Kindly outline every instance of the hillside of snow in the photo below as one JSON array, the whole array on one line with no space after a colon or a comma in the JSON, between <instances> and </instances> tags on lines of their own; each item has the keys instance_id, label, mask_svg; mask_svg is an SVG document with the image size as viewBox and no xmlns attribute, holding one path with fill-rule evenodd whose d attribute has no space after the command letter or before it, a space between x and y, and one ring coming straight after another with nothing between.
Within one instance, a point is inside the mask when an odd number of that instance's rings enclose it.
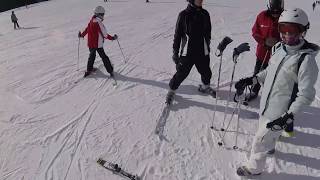
<instances>
[{"instance_id":1,"label":"hillside of snow","mask_svg":"<svg viewBox=\"0 0 320 180\"><path fill-rule=\"evenodd\" d=\"M235 172L236 168L247 159L258 122L259 98L246 107L241 106L239 134L237 145L240 149L234 150L237 115L235 115L225 136L225 146L218 146L222 132L210 130L215 108L215 99L198 92L197 87L201 83L199 73L194 68L178 90L173 106L168 111L163 109L169 81L175 72L175 66L171 59L173 36L178 13L187 6L186 0L151 0L149 4L142 0L110 0L106 3L101 0L53 0L14 10L23 29L14 30L10 18L11 10L0 14L0 180L116 180L125 179L99 166L96 162L99 157L118 164L126 170L140 176L144 180L235 180L240 179ZM265 1L247 0L205 0L203 7L209 11L212 23L211 64L213 75L211 83L214 88L217 83L219 60L214 54L217 45L226 35L235 40L226 48L223 58L221 77L221 85L214 123L215 128L222 127L233 65L232 56L233 48L244 42L249 42L252 51L242 54L236 67L235 81L252 74L255 61L255 51L256 43L251 36L251 28L258 13L266 8ZM320 79L316 84L317 98L312 105L297 115L295 137L281 139L277 146L275 155L267 158L267 171L259 178L265 180L315 180L320 178ZM104 23L110 34L118 34L124 58L116 41L105 41L104 48L114 66L117 86L114 86L98 54L95 63L98 70L93 76L83 79L89 53L85 39L78 41L77 32L85 28L91 17L94 8L99 5L105 6L106 11ZM311 25L306 39L320 46L320 5L312 12L312 0L285 0L285 7L300 7L308 13ZM155 133L156 125L160 119L163 126L161 139ZM225 127L229 120L235 103L230 102ZM80 58L78 63L78 44ZM316 62L320 63L318 54Z\"/></svg>"}]
</instances>

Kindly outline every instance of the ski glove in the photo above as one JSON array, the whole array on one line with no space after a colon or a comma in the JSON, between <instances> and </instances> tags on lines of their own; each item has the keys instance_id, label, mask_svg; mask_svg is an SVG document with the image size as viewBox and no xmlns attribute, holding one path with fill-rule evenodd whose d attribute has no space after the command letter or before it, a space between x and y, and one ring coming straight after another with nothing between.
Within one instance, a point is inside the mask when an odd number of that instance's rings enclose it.
<instances>
[{"instance_id":1,"label":"ski glove","mask_svg":"<svg viewBox=\"0 0 320 180\"><path fill-rule=\"evenodd\" d=\"M228 36L224 37L224 38L219 44L217 48L220 52L218 52L220 53L215 55L218 56L218 57L222 55L222 53L225 49L227 45L231 43L233 40L229 37Z\"/></svg>"},{"instance_id":2,"label":"ski glove","mask_svg":"<svg viewBox=\"0 0 320 180\"><path fill-rule=\"evenodd\" d=\"M255 76L251 76L253 77L249 77L247 78L241 79L237 82L235 83L236 93L238 95L242 95L244 90L247 86L254 85L258 83L257 77Z\"/></svg>"},{"instance_id":3,"label":"ski glove","mask_svg":"<svg viewBox=\"0 0 320 180\"><path fill-rule=\"evenodd\" d=\"M81 38L82 36L80 30L78 33L78 38Z\"/></svg>"},{"instance_id":4,"label":"ski glove","mask_svg":"<svg viewBox=\"0 0 320 180\"><path fill-rule=\"evenodd\" d=\"M239 47L234 48L233 54L233 58L235 61L236 57L237 57L242 53L246 51L250 51L250 47L248 43L243 43L238 46Z\"/></svg>"},{"instance_id":5,"label":"ski glove","mask_svg":"<svg viewBox=\"0 0 320 180\"><path fill-rule=\"evenodd\" d=\"M271 129L273 131L279 131L284 129L289 125L293 123L294 118L292 113L289 113L289 115L286 111L286 113L277 119L272 121L272 122L267 123L266 128Z\"/></svg>"},{"instance_id":6,"label":"ski glove","mask_svg":"<svg viewBox=\"0 0 320 180\"><path fill-rule=\"evenodd\" d=\"M114 37L113 35L112 40L117 40L118 38L117 34L114 34Z\"/></svg>"}]
</instances>

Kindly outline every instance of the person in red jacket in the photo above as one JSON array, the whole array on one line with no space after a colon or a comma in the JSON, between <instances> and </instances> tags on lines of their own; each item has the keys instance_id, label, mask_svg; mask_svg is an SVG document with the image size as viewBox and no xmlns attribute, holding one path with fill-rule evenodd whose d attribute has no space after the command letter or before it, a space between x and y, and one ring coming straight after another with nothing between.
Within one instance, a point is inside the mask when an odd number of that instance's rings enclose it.
<instances>
[{"instance_id":1,"label":"person in red jacket","mask_svg":"<svg viewBox=\"0 0 320 180\"><path fill-rule=\"evenodd\" d=\"M85 77L91 74L91 72L95 70L93 67L96 55L97 51L100 57L101 57L105 67L107 71L110 75L112 77L114 76L113 71L113 67L108 56L105 53L103 47L104 39L115 40L118 38L116 34L113 36L109 35L103 23L102 22L104 19L105 9L101 6L97 6L94 11L94 15L86 28L83 32L79 32L78 37L83 37L88 34L88 45L90 53L88 60L87 69L84 76Z\"/></svg>"},{"instance_id":2,"label":"person in red jacket","mask_svg":"<svg viewBox=\"0 0 320 180\"><path fill-rule=\"evenodd\" d=\"M252 28L252 35L258 44L257 45L256 54L257 58L254 70L254 75L265 69L268 65L268 62L270 58L271 49L276 43L280 41L280 35L278 31L278 20L284 8L284 0L267 0L267 10L262 11L257 17L254 25ZM252 87L251 92L246 98L247 101L257 98L261 85L257 84Z\"/></svg>"}]
</instances>

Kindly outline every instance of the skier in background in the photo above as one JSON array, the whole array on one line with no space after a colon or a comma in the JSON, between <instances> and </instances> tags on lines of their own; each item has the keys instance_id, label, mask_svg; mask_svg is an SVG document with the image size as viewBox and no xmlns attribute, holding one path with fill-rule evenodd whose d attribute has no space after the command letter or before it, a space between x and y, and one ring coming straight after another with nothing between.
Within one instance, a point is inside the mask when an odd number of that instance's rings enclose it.
<instances>
[{"instance_id":1,"label":"skier in background","mask_svg":"<svg viewBox=\"0 0 320 180\"><path fill-rule=\"evenodd\" d=\"M257 17L254 25L252 28L252 35L258 44L256 50L256 57L257 57L255 66L254 71L254 75L268 66L269 58L270 60L271 49L276 43L280 41L280 36L278 30L278 21L279 17L283 10L284 6L284 0L267 0L267 10L262 11ZM260 88L261 88L260 84L257 84L252 87L250 94L246 97L246 101L250 101L254 99L258 96Z\"/></svg>"},{"instance_id":2,"label":"skier in background","mask_svg":"<svg viewBox=\"0 0 320 180\"><path fill-rule=\"evenodd\" d=\"M109 35L103 23L102 22L104 19L105 9L101 6L97 6L94 11L94 16L93 16L85 30L81 33L80 31L78 34L78 38L83 37L88 34L88 45L90 53L89 55L87 67L87 71L85 73L84 77L88 76L89 75L95 70L93 67L96 55L97 51L100 57L101 57L105 67L107 71L110 75L112 77L114 76L113 71L113 67L108 56L106 55L104 50L103 47L104 39L115 40L118 38L116 34L113 36Z\"/></svg>"},{"instance_id":3,"label":"skier in background","mask_svg":"<svg viewBox=\"0 0 320 180\"><path fill-rule=\"evenodd\" d=\"M260 105L260 117L258 130L254 138L249 160L245 165L238 168L236 173L240 176L251 176L261 174L265 167L267 154L273 154L275 150L276 141L282 133L285 128L294 122L295 116L303 107L309 105L314 100L316 91L314 87L318 76L318 69L315 57L319 50L319 46L308 42L304 38L309 27L309 22L307 14L300 8L284 10L279 19L279 29L281 41L272 48L272 55L270 61L270 65L263 71L252 77L242 79L235 84L237 89L257 83L263 83L264 85Z\"/></svg>"},{"instance_id":4,"label":"skier in background","mask_svg":"<svg viewBox=\"0 0 320 180\"><path fill-rule=\"evenodd\" d=\"M12 11L11 18L12 23L14 24L14 28L16 31L17 28L20 29L20 27L18 23L18 19L15 14L14 11Z\"/></svg>"},{"instance_id":5,"label":"skier in background","mask_svg":"<svg viewBox=\"0 0 320 180\"><path fill-rule=\"evenodd\" d=\"M203 9L202 6L203 0L188 0L189 3L186 9L180 12L177 20L173 43L173 55L172 59L176 65L176 72L170 81L169 84L170 89L169 90L166 99L166 103L171 104L176 91L180 85L186 78L192 69L194 64L201 75L201 80L203 84L199 86L199 91L201 92L210 94L215 97L215 92L210 86L210 81L212 74L210 67L210 58L209 54L210 50L211 32L211 25L210 16L207 10Z\"/></svg>"},{"instance_id":6,"label":"skier in background","mask_svg":"<svg viewBox=\"0 0 320 180\"><path fill-rule=\"evenodd\" d=\"M314 11L316 4L316 2L313 2L312 7L313 7L313 11Z\"/></svg>"}]
</instances>

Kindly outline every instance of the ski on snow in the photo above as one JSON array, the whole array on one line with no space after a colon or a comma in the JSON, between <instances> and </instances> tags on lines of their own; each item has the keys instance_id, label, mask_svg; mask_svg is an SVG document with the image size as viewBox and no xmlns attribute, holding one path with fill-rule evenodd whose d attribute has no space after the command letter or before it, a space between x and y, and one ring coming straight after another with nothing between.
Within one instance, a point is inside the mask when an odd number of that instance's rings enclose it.
<instances>
[{"instance_id":1,"label":"ski on snow","mask_svg":"<svg viewBox=\"0 0 320 180\"><path fill-rule=\"evenodd\" d=\"M117 175L127 178L131 180L141 180L141 178L140 177L136 175L131 175L133 174L129 173L121 168L119 165L114 163L108 162L100 158L99 158L97 162L100 165L106 169L112 172Z\"/></svg>"},{"instance_id":2,"label":"ski on snow","mask_svg":"<svg viewBox=\"0 0 320 180\"><path fill-rule=\"evenodd\" d=\"M168 117L170 112L170 106L171 106L174 99L174 94L171 95L166 97L165 105L164 106L161 114L159 120L158 118L157 124L155 130L155 134L159 136L159 138L161 141L164 140L168 141L166 137L164 135L164 130L167 120Z\"/></svg>"}]
</instances>

